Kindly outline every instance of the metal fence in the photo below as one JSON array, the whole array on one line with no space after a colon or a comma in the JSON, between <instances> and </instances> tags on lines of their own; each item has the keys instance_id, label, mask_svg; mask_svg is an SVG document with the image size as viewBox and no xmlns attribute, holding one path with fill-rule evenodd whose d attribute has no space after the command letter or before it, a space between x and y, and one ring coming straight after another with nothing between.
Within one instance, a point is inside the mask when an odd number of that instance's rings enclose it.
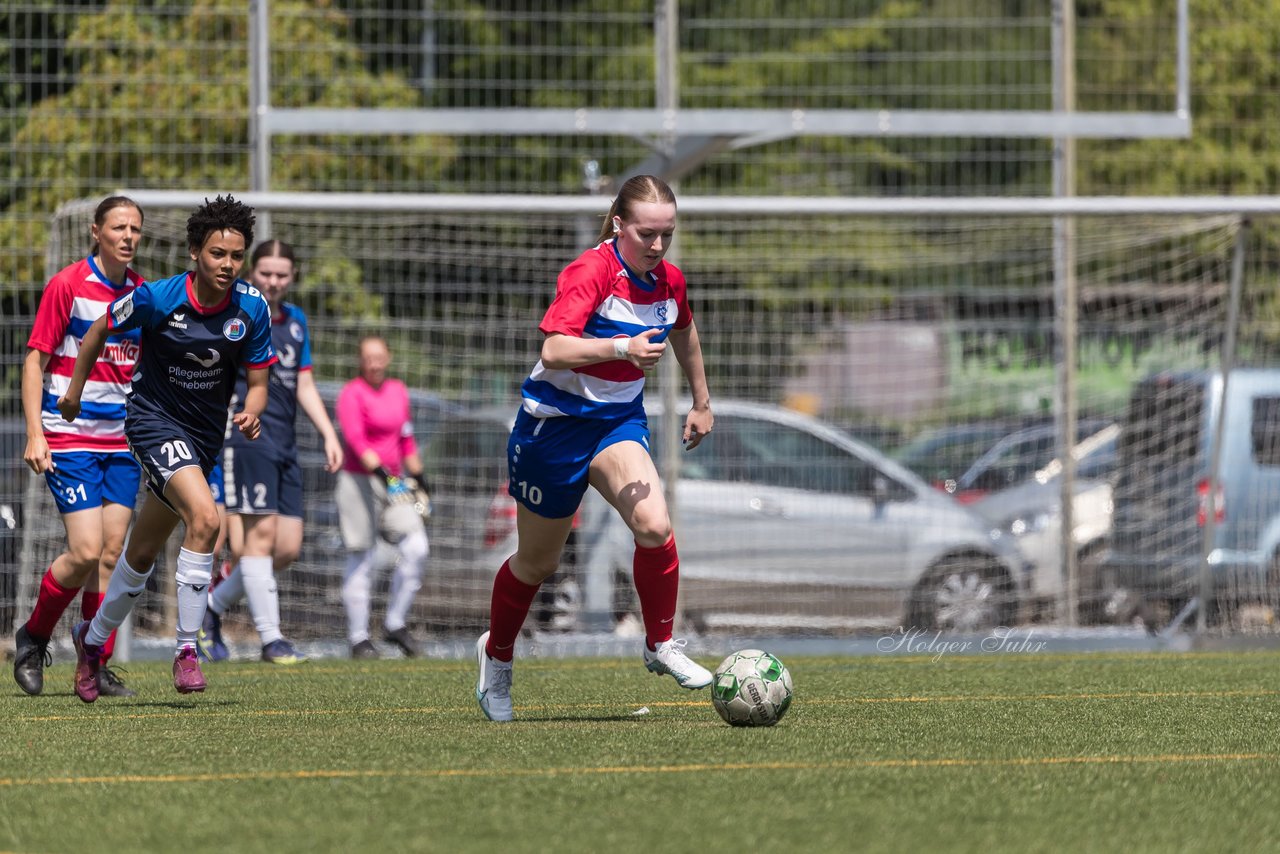
<instances>
[{"instance_id":1,"label":"metal fence","mask_svg":"<svg viewBox=\"0 0 1280 854\"><path fill-rule=\"evenodd\" d=\"M853 635L908 625L965 630L1001 623L1168 627L1193 601L1208 602L1206 631L1270 631L1278 587L1271 568L1280 516L1280 469L1269 445L1280 388L1275 199L916 200L737 199L686 197L676 242L702 335L720 424L703 449L663 464L676 499L689 624L706 632L764 627L801 636ZM449 638L475 631L484 616L492 573L505 556L503 444L519 383L537 357L537 325L558 273L599 221L599 200L575 198L249 196L298 250L304 274L294 296L312 320L318 376L331 402L340 381L352 376L357 338L371 329L388 335L396 360L393 371L417 389L416 417L439 510L431 531L433 553L413 624ZM630 543L608 514L590 503L565 567L539 612L546 630L616 630L630 612ZM308 537L302 560L281 584L288 632L304 639L340 637L340 550L329 483L312 436L304 430ZM147 211L147 235L137 267L154 278L181 268L185 218L199 196L137 192ZM18 612L63 535L42 486L27 492ZM93 204L65 206L56 223L51 265L70 262ZM672 436L679 389L658 373L649 394L657 436ZM173 603L161 594L143 612L142 631L163 633ZM1064 214L1075 224L1069 254L1060 245ZM1059 452L1067 435L1078 438L1068 467ZM1223 397L1222 367L1232 368L1231 396Z\"/></svg>"},{"instance_id":2,"label":"metal fence","mask_svg":"<svg viewBox=\"0 0 1280 854\"><path fill-rule=\"evenodd\" d=\"M320 372L331 382L351 375L353 336L375 322L390 333L410 383L470 409L509 396L534 351L534 322L555 271L594 232L598 212L618 178L642 169L678 179L685 203L679 250L695 284L718 396L803 408L884 448L917 440L923 431L978 421L1032 427L1064 405L1061 347L1077 342L1078 420L1118 418L1138 379L1161 367L1212 367L1221 350L1239 208L1210 210L1170 197L1160 214L1078 219L1078 260L1056 258L1054 208L1018 209L1026 196L1272 192L1280 81L1271 62L1280 16L1175 0L1135 7L983 2L937 9L868 0L791 4L782 18L771 4L635 0L544 5L498 0L289 2L52 3L39 0L0 8L0 131L6 180L0 203L0 403L5 435L0 533L8 532L6 567L41 513L23 474L16 388L27 332L46 276L85 246L83 212L73 202L118 190L355 192L382 204L343 215L284 204L262 207L270 234L297 242L307 261L298 297L317 322ZM1248 236L1238 334L1241 360L1265 364L1271 351L1273 235L1262 219ZM146 276L171 272L186 262L177 242L185 209L148 205ZM444 200L434 212L404 207L397 193L483 194L499 211ZM1001 197L1016 206L974 217L946 204L970 196ZM0 574L0 623L12 620L21 573ZM813 618L842 632L867 617L854 612ZM559 207L524 205L510 195L557 194ZM1061 303L1064 269L1078 274L1077 300ZM1069 305L1079 314L1075 334L1058 331ZM780 217L794 197L811 199L807 210ZM866 364L895 353L896 371ZM608 611L595 584L591 608ZM453 587L425 594L447 602Z\"/></svg>"}]
</instances>

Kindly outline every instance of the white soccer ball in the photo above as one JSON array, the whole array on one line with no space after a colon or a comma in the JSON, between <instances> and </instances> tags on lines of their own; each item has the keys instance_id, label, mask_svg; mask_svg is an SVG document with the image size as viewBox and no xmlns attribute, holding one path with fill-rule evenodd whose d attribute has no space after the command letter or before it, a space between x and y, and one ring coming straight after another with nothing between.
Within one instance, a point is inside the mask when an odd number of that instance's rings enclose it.
<instances>
[{"instance_id":1,"label":"white soccer ball","mask_svg":"<svg viewBox=\"0 0 1280 854\"><path fill-rule=\"evenodd\" d=\"M712 701L716 710L727 723L734 726L771 726L781 719L791 704L793 693L793 683L788 669L777 657L760 650L751 649L735 652L725 658L715 670L712 685Z\"/></svg>"}]
</instances>

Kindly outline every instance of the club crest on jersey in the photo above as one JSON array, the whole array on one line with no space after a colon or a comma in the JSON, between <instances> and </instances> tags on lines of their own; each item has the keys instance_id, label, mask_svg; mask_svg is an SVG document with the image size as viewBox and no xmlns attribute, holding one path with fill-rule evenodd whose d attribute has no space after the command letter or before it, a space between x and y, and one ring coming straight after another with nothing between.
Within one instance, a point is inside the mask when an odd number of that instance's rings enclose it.
<instances>
[{"instance_id":1,"label":"club crest on jersey","mask_svg":"<svg viewBox=\"0 0 1280 854\"><path fill-rule=\"evenodd\" d=\"M303 333L301 325L295 321L290 324L289 330L291 335L295 341L302 341L303 337Z\"/></svg>"},{"instance_id":2,"label":"club crest on jersey","mask_svg":"<svg viewBox=\"0 0 1280 854\"><path fill-rule=\"evenodd\" d=\"M244 337L247 331L247 327L243 320L239 318L234 318L226 322L223 327L222 332L225 338L230 341L237 341Z\"/></svg>"},{"instance_id":3,"label":"club crest on jersey","mask_svg":"<svg viewBox=\"0 0 1280 854\"><path fill-rule=\"evenodd\" d=\"M665 324L667 322L668 308L666 302L662 303L659 303L654 306L654 313L660 322Z\"/></svg>"}]
</instances>

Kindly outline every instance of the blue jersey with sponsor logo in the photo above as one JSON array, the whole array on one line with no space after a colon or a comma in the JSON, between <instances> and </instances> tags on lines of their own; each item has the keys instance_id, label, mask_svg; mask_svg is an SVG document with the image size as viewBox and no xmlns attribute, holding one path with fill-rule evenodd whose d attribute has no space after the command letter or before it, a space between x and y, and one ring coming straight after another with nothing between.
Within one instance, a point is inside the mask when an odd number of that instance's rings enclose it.
<instances>
[{"instance_id":1,"label":"blue jersey with sponsor logo","mask_svg":"<svg viewBox=\"0 0 1280 854\"><path fill-rule=\"evenodd\" d=\"M181 424L192 437L215 452L223 444L228 408L239 368L264 368L276 361L271 345L269 309L259 290L238 279L216 306L202 306L195 298L193 275L187 273L144 284L108 306L108 329L113 332L141 329L141 354L136 366L128 402L131 413L144 414Z\"/></svg>"},{"instance_id":2,"label":"blue jersey with sponsor logo","mask_svg":"<svg viewBox=\"0 0 1280 854\"><path fill-rule=\"evenodd\" d=\"M290 458L296 454L297 379L301 373L312 369L310 338L306 316L301 309L291 303L282 303L279 313L271 319L271 341L277 360L270 369L267 406L261 418L262 428L254 447L272 452L280 459ZM232 406L233 412L242 410L247 387L246 372L242 368L237 378ZM228 445L245 446L249 441L238 430L230 429L227 438Z\"/></svg>"}]
</instances>

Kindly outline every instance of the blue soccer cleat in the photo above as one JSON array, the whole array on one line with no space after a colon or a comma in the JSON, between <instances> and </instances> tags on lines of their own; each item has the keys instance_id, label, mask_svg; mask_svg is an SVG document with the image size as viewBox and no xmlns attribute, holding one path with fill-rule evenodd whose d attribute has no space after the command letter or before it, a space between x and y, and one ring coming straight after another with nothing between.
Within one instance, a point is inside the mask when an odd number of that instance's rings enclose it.
<instances>
[{"instance_id":1,"label":"blue soccer cleat","mask_svg":"<svg viewBox=\"0 0 1280 854\"><path fill-rule=\"evenodd\" d=\"M261 657L262 661L275 664L288 665L299 663L307 660L307 656L295 649L291 642L284 638L280 638L267 644L262 647Z\"/></svg>"},{"instance_id":2,"label":"blue soccer cleat","mask_svg":"<svg viewBox=\"0 0 1280 854\"><path fill-rule=\"evenodd\" d=\"M197 636L197 647L199 659L208 662L216 662L225 661L230 658L230 653L222 638L220 617L209 607Z\"/></svg>"}]
</instances>

